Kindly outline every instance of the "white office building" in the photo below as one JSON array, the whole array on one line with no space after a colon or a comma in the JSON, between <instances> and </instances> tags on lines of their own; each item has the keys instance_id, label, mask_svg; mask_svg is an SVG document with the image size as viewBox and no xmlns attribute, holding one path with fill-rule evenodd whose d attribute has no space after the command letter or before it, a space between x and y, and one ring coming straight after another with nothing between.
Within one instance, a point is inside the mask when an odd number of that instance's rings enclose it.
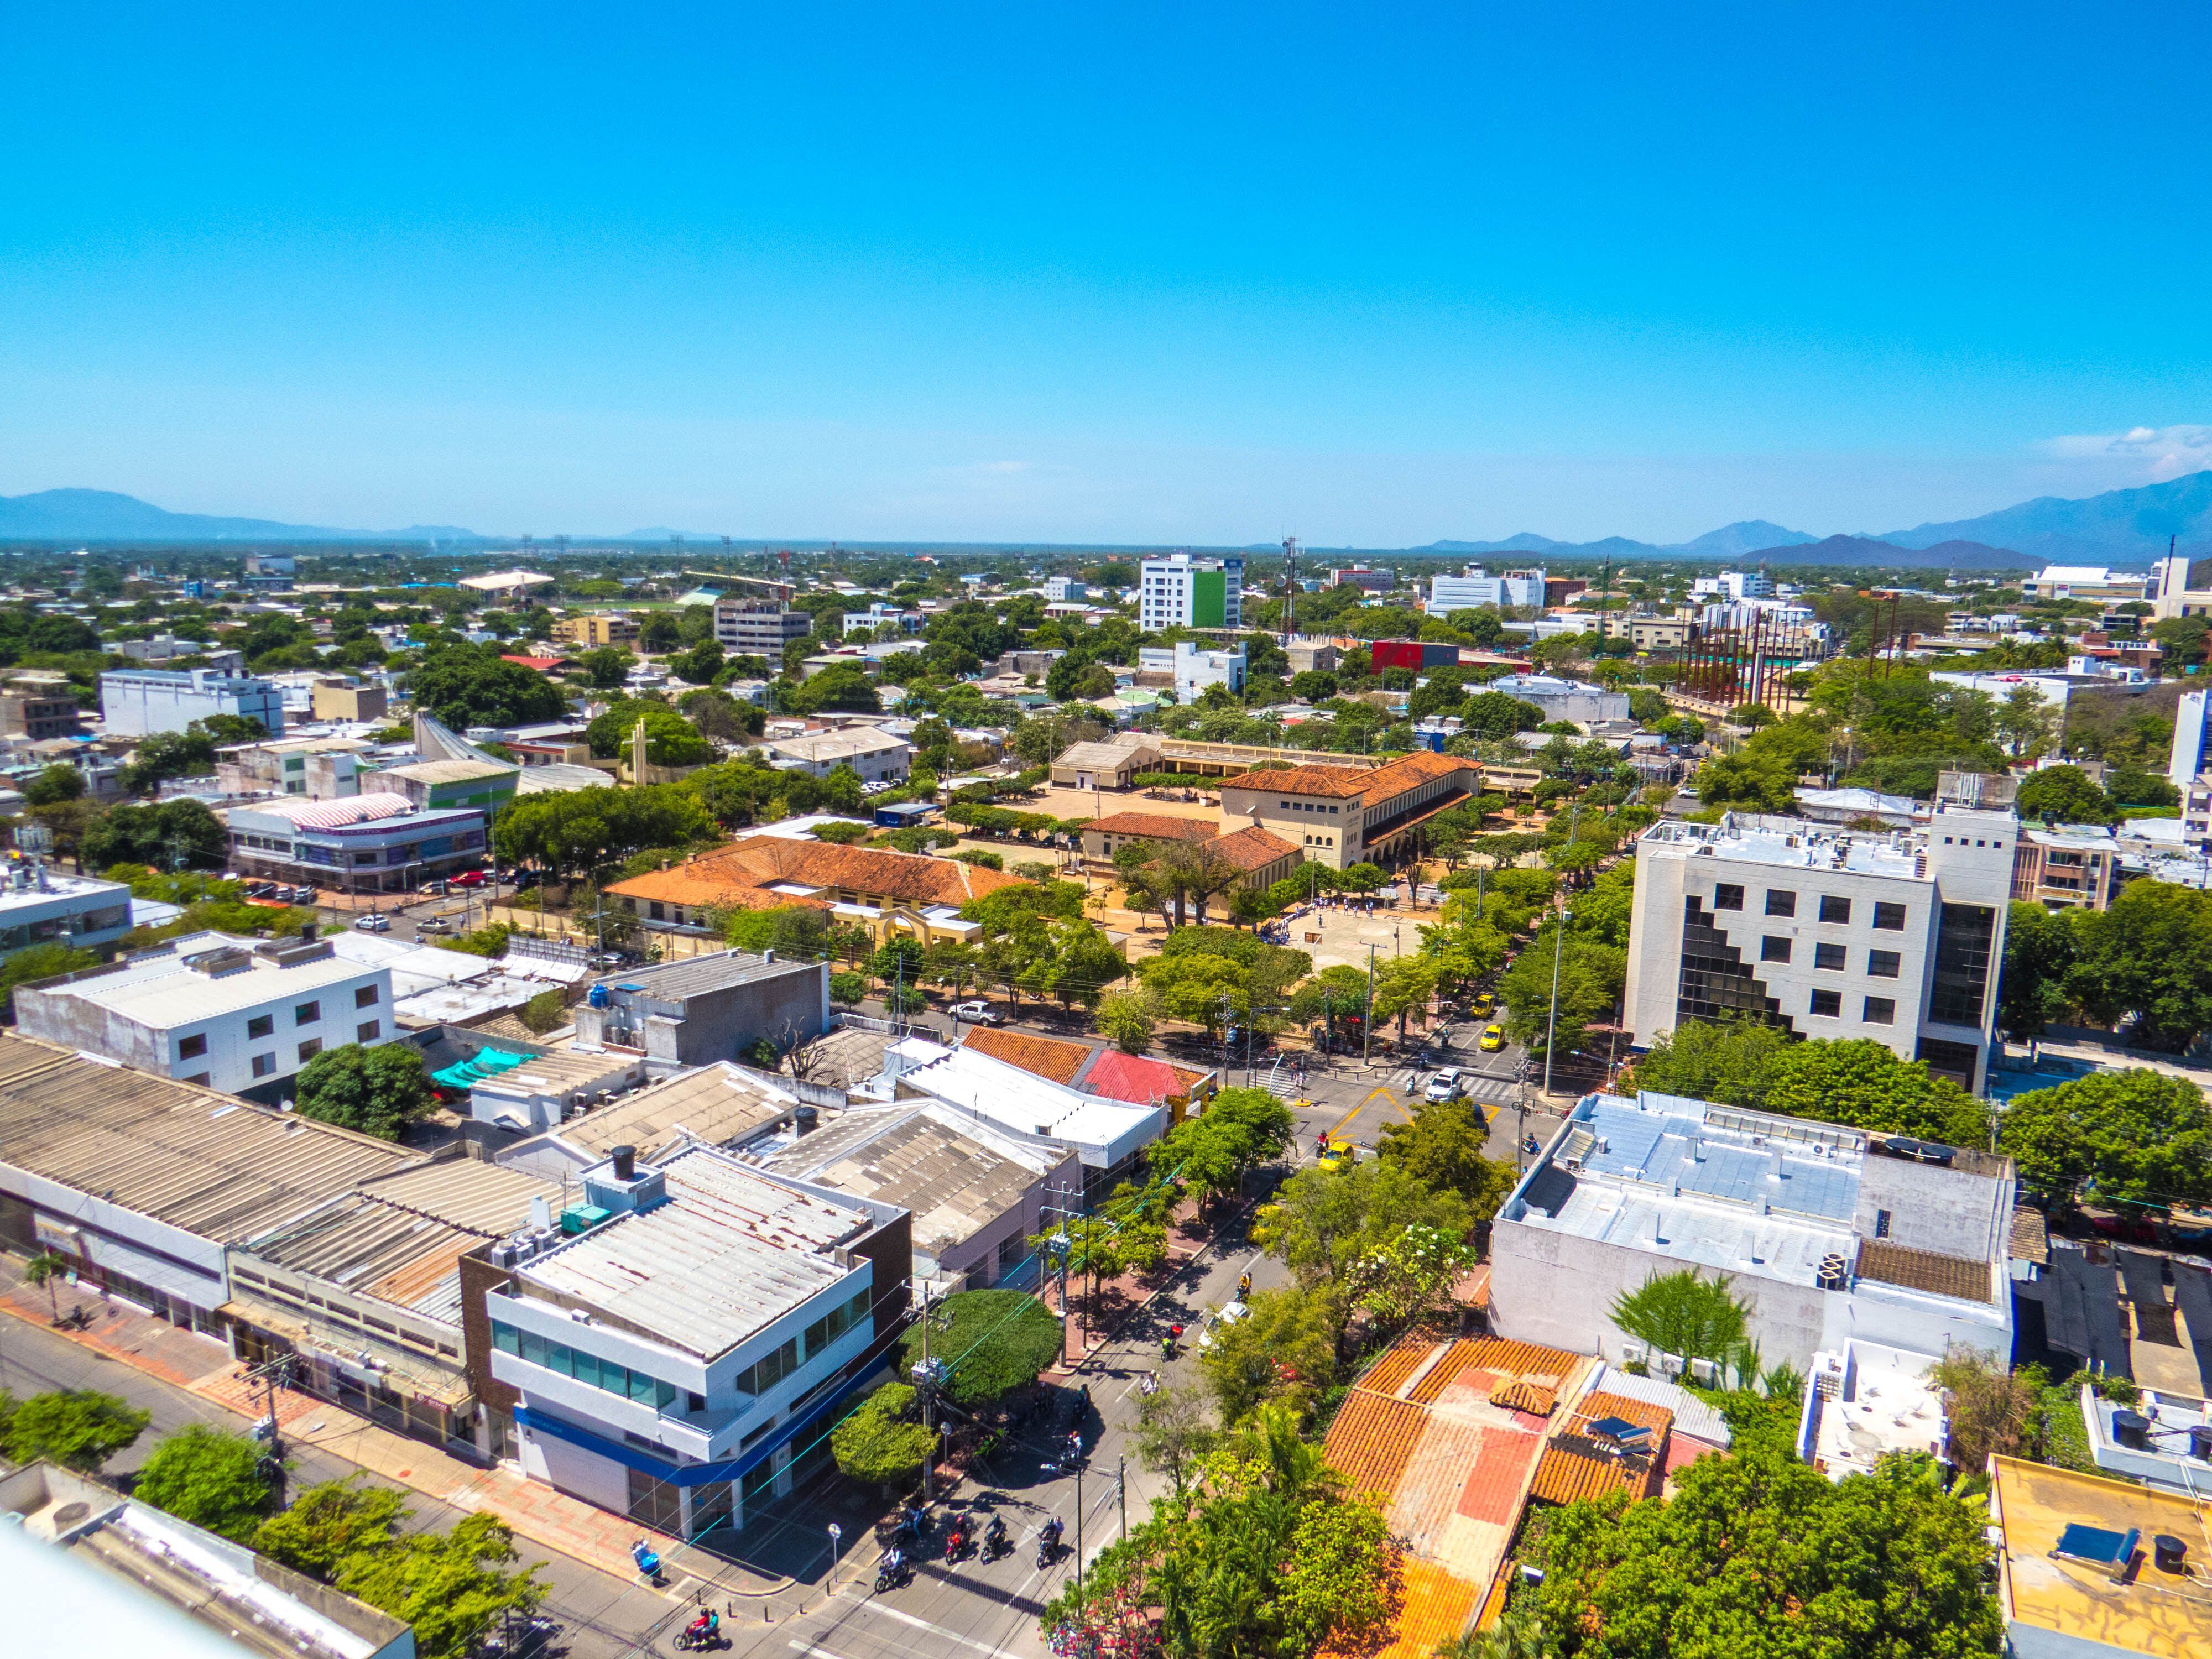
<instances>
[{"instance_id":1,"label":"white office building","mask_svg":"<svg viewBox=\"0 0 2212 1659\"><path fill-rule=\"evenodd\" d=\"M849 767L864 783L902 781L909 774L913 747L902 738L872 727L856 726L846 730L811 733L770 742L764 746L770 765L779 769L801 771L824 780L840 766Z\"/></svg>"},{"instance_id":2,"label":"white office building","mask_svg":"<svg viewBox=\"0 0 2212 1659\"><path fill-rule=\"evenodd\" d=\"M1492 1232L1492 1328L1498 1336L1583 1352L1708 1384L1723 1382L1710 1358L1654 1352L1612 1322L1614 1302L1654 1277L1688 1270L1726 1278L1763 1364L1808 1369L1816 1353L1842 1352L1853 1341L1935 1356L1971 1348L2007 1361L2013 1344L2009 1235L2017 1183L2008 1158L1649 1092L1635 1098L1593 1094L1577 1105L1498 1210Z\"/></svg>"},{"instance_id":3,"label":"white office building","mask_svg":"<svg viewBox=\"0 0 2212 1659\"><path fill-rule=\"evenodd\" d=\"M1796 818L1729 814L1717 823L1660 823L1639 839L1626 996L1626 1021L1642 1045L1690 1020L1750 1017L1805 1037L1871 1038L1978 1093L1985 1085L2020 821L2011 811L1973 809L1940 799L1926 823L1883 833L1848 832Z\"/></svg>"},{"instance_id":4,"label":"white office building","mask_svg":"<svg viewBox=\"0 0 2212 1659\"><path fill-rule=\"evenodd\" d=\"M1055 603L1069 603L1086 599L1089 595L1087 584L1078 576L1055 575L1046 580L1043 585L1045 596L1048 601Z\"/></svg>"},{"instance_id":5,"label":"white office building","mask_svg":"<svg viewBox=\"0 0 2212 1659\"><path fill-rule=\"evenodd\" d=\"M1691 599L1710 598L1729 601L1772 597L1775 586L1765 572L1723 572L1714 577L1697 579L1692 585Z\"/></svg>"},{"instance_id":6,"label":"white office building","mask_svg":"<svg viewBox=\"0 0 2212 1659\"><path fill-rule=\"evenodd\" d=\"M132 896L125 884L66 875L20 859L0 865L0 957L38 945L52 943L79 950L97 950L118 942L132 927Z\"/></svg>"},{"instance_id":7,"label":"white office building","mask_svg":"<svg viewBox=\"0 0 2212 1659\"><path fill-rule=\"evenodd\" d=\"M1242 693L1246 682L1247 654L1241 645L1231 650L1211 649L1187 641L1169 647L1139 647L1139 670L1147 673L1172 674L1177 702L1188 704L1212 685L1221 684L1232 693Z\"/></svg>"},{"instance_id":8,"label":"white office building","mask_svg":"<svg viewBox=\"0 0 2212 1659\"><path fill-rule=\"evenodd\" d=\"M269 679L204 668L188 671L141 669L111 671L100 676L104 728L110 736L137 736L183 732L193 722L222 714L258 720L270 736L281 735L285 728L283 691Z\"/></svg>"},{"instance_id":9,"label":"white office building","mask_svg":"<svg viewBox=\"0 0 2212 1659\"><path fill-rule=\"evenodd\" d=\"M1243 562L1240 556L1206 559L1180 551L1170 555L1147 558L1142 561L1139 592L1141 628L1149 632L1173 627L1231 629L1241 628Z\"/></svg>"},{"instance_id":10,"label":"white office building","mask_svg":"<svg viewBox=\"0 0 2212 1659\"><path fill-rule=\"evenodd\" d=\"M1467 566L1460 576L1440 575L1433 579L1425 610L1429 615L1443 615L1456 610L1484 608L1542 608L1546 602L1546 572L1540 568L1514 570L1491 576L1481 565Z\"/></svg>"},{"instance_id":11,"label":"white office building","mask_svg":"<svg viewBox=\"0 0 2212 1659\"><path fill-rule=\"evenodd\" d=\"M504 1279L484 1297L492 1340L491 1376L513 1398L520 1463L528 1476L666 1534L694 1538L718 1525L743 1526L746 1513L829 1463L828 1428L879 1328L888 1334L909 1304L910 1243L905 1212L749 1166L711 1146L687 1146L657 1166L641 1164L627 1144L582 1175L582 1218L596 1209L613 1218L568 1238L544 1228L493 1246L489 1261Z\"/></svg>"},{"instance_id":12,"label":"white office building","mask_svg":"<svg viewBox=\"0 0 2212 1659\"><path fill-rule=\"evenodd\" d=\"M2045 568L2036 577L2021 583L2022 597L2031 601L2077 599L2118 604L2150 599L2155 591L2155 576L2142 572L2118 571L2104 567L2053 566Z\"/></svg>"},{"instance_id":13,"label":"white office building","mask_svg":"<svg viewBox=\"0 0 2212 1659\"><path fill-rule=\"evenodd\" d=\"M1543 711L1546 721L1568 721L1583 725L1629 719L1629 699L1626 692L1610 691L1600 685L1547 675L1517 674L1501 678L1485 687L1528 702Z\"/></svg>"},{"instance_id":14,"label":"white office building","mask_svg":"<svg viewBox=\"0 0 2212 1659\"><path fill-rule=\"evenodd\" d=\"M328 939L247 940L211 932L185 936L110 966L16 988L17 1023L24 1033L143 1071L268 1103L289 1096L294 1076L323 1048L383 1042L392 1035L390 971L337 957Z\"/></svg>"},{"instance_id":15,"label":"white office building","mask_svg":"<svg viewBox=\"0 0 2212 1659\"><path fill-rule=\"evenodd\" d=\"M2170 754L2168 780L2179 789L2186 790L2199 775L2212 768L2212 693L2197 690L2182 693L2176 706L2174 731Z\"/></svg>"}]
</instances>

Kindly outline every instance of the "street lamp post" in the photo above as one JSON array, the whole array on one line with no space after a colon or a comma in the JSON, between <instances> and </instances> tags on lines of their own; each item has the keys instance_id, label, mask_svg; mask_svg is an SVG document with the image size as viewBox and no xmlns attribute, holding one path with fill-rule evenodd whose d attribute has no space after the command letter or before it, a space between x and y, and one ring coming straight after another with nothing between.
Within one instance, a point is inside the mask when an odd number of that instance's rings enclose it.
<instances>
[{"instance_id":1,"label":"street lamp post","mask_svg":"<svg viewBox=\"0 0 2212 1659\"><path fill-rule=\"evenodd\" d=\"M1551 1091L1553 1042L1555 1033L1560 972L1565 928L1571 917L1571 909L1563 905L1555 926L1555 957L1550 1007L1547 1018L1544 1090L1547 1099Z\"/></svg>"}]
</instances>

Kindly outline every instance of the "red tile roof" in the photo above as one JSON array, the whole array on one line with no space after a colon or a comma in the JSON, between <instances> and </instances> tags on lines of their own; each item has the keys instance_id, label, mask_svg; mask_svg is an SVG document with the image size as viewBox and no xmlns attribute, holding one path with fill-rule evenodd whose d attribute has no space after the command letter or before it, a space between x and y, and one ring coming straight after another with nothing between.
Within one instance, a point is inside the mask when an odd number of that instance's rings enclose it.
<instances>
[{"instance_id":1,"label":"red tile roof","mask_svg":"<svg viewBox=\"0 0 2212 1659\"><path fill-rule=\"evenodd\" d=\"M1246 872L1263 868L1301 850L1297 846L1260 826L1255 825L1221 838L1212 843L1213 848Z\"/></svg>"},{"instance_id":2,"label":"red tile roof","mask_svg":"<svg viewBox=\"0 0 2212 1659\"><path fill-rule=\"evenodd\" d=\"M1079 1085L1085 1092L1138 1104L1157 1105L1177 1095L1185 1095L1203 1076L1149 1057L1130 1055L1114 1048L1102 1052Z\"/></svg>"},{"instance_id":3,"label":"red tile roof","mask_svg":"<svg viewBox=\"0 0 2212 1659\"><path fill-rule=\"evenodd\" d=\"M1322 765L1263 769L1222 780L1220 788L1332 798L1363 797L1370 804L1379 803L1427 781L1467 770L1480 770L1477 762L1419 750L1370 769Z\"/></svg>"},{"instance_id":4,"label":"red tile roof","mask_svg":"<svg viewBox=\"0 0 2212 1659\"><path fill-rule=\"evenodd\" d=\"M605 890L625 896L693 905L758 903L733 896L744 890L769 890L779 884L848 890L862 895L910 903L957 905L1020 882L1020 878L944 858L757 835L686 860L684 864L611 884ZM772 895L768 903L794 902L791 896Z\"/></svg>"},{"instance_id":5,"label":"red tile roof","mask_svg":"<svg viewBox=\"0 0 2212 1659\"><path fill-rule=\"evenodd\" d=\"M979 1026L969 1029L963 1038L963 1046L1057 1083L1070 1085L1091 1058L1092 1049L1086 1044Z\"/></svg>"},{"instance_id":6,"label":"red tile roof","mask_svg":"<svg viewBox=\"0 0 2212 1659\"><path fill-rule=\"evenodd\" d=\"M1200 818L1125 811L1085 823L1084 832L1176 841L1200 841L1214 839L1219 833L1218 827Z\"/></svg>"},{"instance_id":7,"label":"red tile roof","mask_svg":"<svg viewBox=\"0 0 2212 1659\"><path fill-rule=\"evenodd\" d=\"M522 665L537 672L543 673L568 663L572 659L562 655L547 656L503 654L501 659Z\"/></svg>"},{"instance_id":8,"label":"red tile roof","mask_svg":"<svg viewBox=\"0 0 2212 1659\"><path fill-rule=\"evenodd\" d=\"M1470 1519L1510 1527L1518 1514L1539 1437L1534 1434L1494 1424L1486 1430L1480 1450L1463 1486L1456 1507L1457 1513Z\"/></svg>"}]
</instances>

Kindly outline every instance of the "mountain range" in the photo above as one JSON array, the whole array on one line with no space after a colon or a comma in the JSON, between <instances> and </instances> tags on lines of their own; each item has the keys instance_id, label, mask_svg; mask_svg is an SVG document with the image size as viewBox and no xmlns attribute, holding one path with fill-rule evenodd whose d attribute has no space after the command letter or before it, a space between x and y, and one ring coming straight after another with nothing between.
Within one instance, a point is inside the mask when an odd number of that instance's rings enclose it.
<instances>
[{"instance_id":1,"label":"mountain range","mask_svg":"<svg viewBox=\"0 0 2212 1659\"><path fill-rule=\"evenodd\" d=\"M1929 523L1881 534L1820 537L1759 519L1732 523L1683 544L1657 544L1621 537L1572 544L1528 532L1497 541L1442 540L1406 551L1444 556L1510 555L1556 559L1633 561L1656 559L1796 564L1885 564L1915 568L2007 568L2057 562L2146 567L2177 535L2184 550L2212 556L2212 469L2164 483L2075 500L2043 496L1972 519ZM416 525L392 530L341 529L240 517L173 513L125 494L87 489L58 489L0 499L0 541L167 544L250 542L480 542L495 538L459 526ZM675 532L658 526L607 539L665 543ZM685 540L711 544L714 536L686 534Z\"/></svg>"}]
</instances>

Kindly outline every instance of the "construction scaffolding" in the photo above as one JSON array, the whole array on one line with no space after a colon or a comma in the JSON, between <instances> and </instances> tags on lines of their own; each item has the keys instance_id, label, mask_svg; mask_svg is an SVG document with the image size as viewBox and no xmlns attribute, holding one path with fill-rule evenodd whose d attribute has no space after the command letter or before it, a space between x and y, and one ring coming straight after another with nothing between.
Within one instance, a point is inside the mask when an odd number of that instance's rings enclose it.
<instances>
[{"instance_id":1,"label":"construction scaffolding","mask_svg":"<svg viewBox=\"0 0 2212 1659\"><path fill-rule=\"evenodd\" d=\"M1781 617L1762 610L1754 613L1749 627L1702 631L1683 648L1677 685L1684 694L1730 707L1757 703L1771 706L1785 690L1784 677L1816 653L1808 629Z\"/></svg>"}]
</instances>

